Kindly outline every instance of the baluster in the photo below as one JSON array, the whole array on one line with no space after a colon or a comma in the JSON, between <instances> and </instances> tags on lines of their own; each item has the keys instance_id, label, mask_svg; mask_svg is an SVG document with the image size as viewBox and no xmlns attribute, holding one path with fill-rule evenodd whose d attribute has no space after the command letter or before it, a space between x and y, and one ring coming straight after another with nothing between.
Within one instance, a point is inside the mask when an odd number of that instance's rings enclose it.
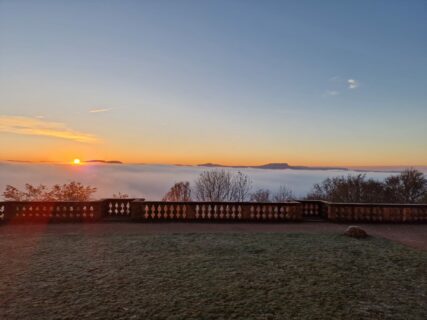
<instances>
[{"instance_id":1,"label":"baluster","mask_svg":"<svg viewBox=\"0 0 427 320\"><path fill-rule=\"evenodd\" d=\"M266 214L266 206L264 205L261 206L261 210L262 214L261 215L262 219L266 219L267 215Z\"/></svg>"},{"instance_id":2,"label":"baluster","mask_svg":"<svg viewBox=\"0 0 427 320\"><path fill-rule=\"evenodd\" d=\"M220 215L219 215L222 220L224 217L224 212L223 214L224 209L223 205L220 205Z\"/></svg>"},{"instance_id":3,"label":"baluster","mask_svg":"<svg viewBox=\"0 0 427 320\"><path fill-rule=\"evenodd\" d=\"M268 219L272 219L273 215L272 214L272 207L273 206L269 205L267 211L268 209L268 216L267 214L268 218Z\"/></svg>"},{"instance_id":4,"label":"baluster","mask_svg":"<svg viewBox=\"0 0 427 320\"><path fill-rule=\"evenodd\" d=\"M208 207L207 211L208 211L207 215L209 220L210 218L211 220L212 214L211 215L212 208L210 204L209 203Z\"/></svg>"}]
</instances>

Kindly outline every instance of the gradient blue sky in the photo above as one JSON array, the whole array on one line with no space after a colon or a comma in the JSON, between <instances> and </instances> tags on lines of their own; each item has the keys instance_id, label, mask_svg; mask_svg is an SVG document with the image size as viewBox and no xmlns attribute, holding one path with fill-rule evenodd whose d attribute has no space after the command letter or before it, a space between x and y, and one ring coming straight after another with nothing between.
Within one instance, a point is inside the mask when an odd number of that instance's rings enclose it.
<instances>
[{"instance_id":1,"label":"gradient blue sky","mask_svg":"<svg viewBox=\"0 0 427 320\"><path fill-rule=\"evenodd\" d=\"M68 161L74 157L116 159L132 162L181 163L219 162L233 164L252 164L268 162L286 162L311 165L427 165L427 1L127 1L12 1L0 0L0 159Z\"/></svg>"}]
</instances>

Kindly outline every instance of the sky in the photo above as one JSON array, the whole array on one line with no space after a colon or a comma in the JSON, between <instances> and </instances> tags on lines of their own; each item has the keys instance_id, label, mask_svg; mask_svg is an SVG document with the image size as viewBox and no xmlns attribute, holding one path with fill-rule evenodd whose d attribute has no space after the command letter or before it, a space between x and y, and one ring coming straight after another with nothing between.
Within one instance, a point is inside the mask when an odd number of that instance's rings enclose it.
<instances>
[{"instance_id":1,"label":"sky","mask_svg":"<svg viewBox=\"0 0 427 320\"><path fill-rule=\"evenodd\" d=\"M133 163L193 164L211 162L226 164L259 164L273 162L286 162L296 165L353 166L394 165L427 165L427 1L255 1L251 0L179 1L86 1L0 0L0 160L43 161L67 162L75 158L117 160Z\"/></svg>"}]
</instances>

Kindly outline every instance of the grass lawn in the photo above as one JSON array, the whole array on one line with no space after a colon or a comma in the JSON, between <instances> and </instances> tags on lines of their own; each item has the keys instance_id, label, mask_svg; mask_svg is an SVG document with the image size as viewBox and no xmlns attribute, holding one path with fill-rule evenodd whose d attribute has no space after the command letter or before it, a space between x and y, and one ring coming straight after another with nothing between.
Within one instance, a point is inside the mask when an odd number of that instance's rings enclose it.
<instances>
[{"instance_id":1,"label":"grass lawn","mask_svg":"<svg viewBox=\"0 0 427 320\"><path fill-rule=\"evenodd\" d=\"M427 253L381 239L356 240L337 235L277 234L190 234L168 235L58 235L18 237L4 235L0 237L0 319L304 319L424 319L427 314Z\"/></svg>"}]
</instances>

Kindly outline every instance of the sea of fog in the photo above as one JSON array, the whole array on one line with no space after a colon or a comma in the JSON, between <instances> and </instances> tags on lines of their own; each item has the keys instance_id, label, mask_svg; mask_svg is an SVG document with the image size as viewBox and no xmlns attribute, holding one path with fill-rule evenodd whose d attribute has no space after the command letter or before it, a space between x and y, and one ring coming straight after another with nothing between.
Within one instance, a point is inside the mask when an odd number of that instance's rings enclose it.
<instances>
[{"instance_id":1,"label":"sea of fog","mask_svg":"<svg viewBox=\"0 0 427 320\"><path fill-rule=\"evenodd\" d=\"M189 181L193 184L195 180L201 172L212 169L194 166L153 165L123 164L95 164L78 166L62 164L36 164L0 162L0 188L1 194L7 184L22 188L26 183L51 185L66 183L72 181L76 181L94 186L98 188L96 195L97 198L111 197L115 193L125 193L132 197L145 198L149 200L160 200L163 196L174 183L180 181ZM229 168L225 170L240 171L250 176L254 190L260 188L268 188L274 192L283 184L293 191L297 197L301 197L311 190L314 183L320 183L324 178L345 175L353 175L361 173L356 171L328 170L293 170L289 169L283 170L257 169L238 169ZM387 172L366 172L366 176L381 180L393 173Z\"/></svg>"}]
</instances>

